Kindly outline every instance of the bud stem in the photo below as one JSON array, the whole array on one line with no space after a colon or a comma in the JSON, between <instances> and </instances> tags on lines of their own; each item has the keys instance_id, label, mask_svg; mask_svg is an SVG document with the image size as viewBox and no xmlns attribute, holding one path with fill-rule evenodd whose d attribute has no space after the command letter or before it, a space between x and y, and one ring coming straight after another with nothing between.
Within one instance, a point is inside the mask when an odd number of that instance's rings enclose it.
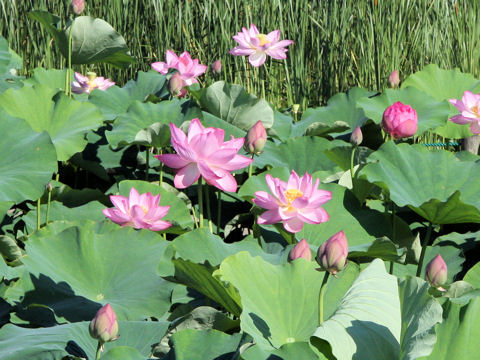
<instances>
[{"instance_id":1,"label":"bud stem","mask_svg":"<svg viewBox=\"0 0 480 360\"><path fill-rule=\"evenodd\" d=\"M209 186L207 183L205 186L205 192L207 212L208 220L208 224L210 232L213 234L213 227L211 215L210 201L209 190Z\"/></svg>"},{"instance_id":2,"label":"bud stem","mask_svg":"<svg viewBox=\"0 0 480 360\"><path fill-rule=\"evenodd\" d=\"M352 190L353 192L354 182L354 159L355 151L357 148L357 146L353 146L352 149L351 157L350 162L350 169L352 184Z\"/></svg>"},{"instance_id":3,"label":"bud stem","mask_svg":"<svg viewBox=\"0 0 480 360\"><path fill-rule=\"evenodd\" d=\"M432 228L432 224L430 221L427 230L427 232L424 243L422 244L422 248L420 257L416 274L417 277L420 277L421 272L427 246L430 241L431 234Z\"/></svg>"},{"instance_id":4,"label":"bud stem","mask_svg":"<svg viewBox=\"0 0 480 360\"><path fill-rule=\"evenodd\" d=\"M252 175L253 163L254 162L250 163L248 173L249 179ZM253 154L252 153L251 158L254 159L255 154Z\"/></svg>"},{"instance_id":5,"label":"bud stem","mask_svg":"<svg viewBox=\"0 0 480 360\"><path fill-rule=\"evenodd\" d=\"M329 277L329 273L330 272L326 271L320 288L319 295L319 324L320 326L323 322L324 308L324 295L326 287L327 282Z\"/></svg>"},{"instance_id":6,"label":"bud stem","mask_svg":"<svg viewBox=\"0 0 480 360\"><path fill-rule=\"evenodd\" d=\"M37 201L37 230L41 229L40 228L41 222L41 199L40 197Z\"/></svg>"},{"instance_id":7,"label":"bud stem","mask_svg":"<svg viewBox=\"0 0 480 360\"><path fill-rule=\"evenodd\" d=\"M199 216L199 227L202 228L203 228L203 222L204 218L203 209L203 183L203 179L200 175L197 186L198 196Z\"/></svg>"},{"instance_id":8,"label":"bud stem","mask_svg":"<svg viewBox=\"0 0 480 360\"><path fill-rule=\"evenodd\" d=\"M99 360L101 355L102 349L102 345L103 345L101 341L99 341L97 347L96 355L95 360Z\"/></svg>"}]
</instances>

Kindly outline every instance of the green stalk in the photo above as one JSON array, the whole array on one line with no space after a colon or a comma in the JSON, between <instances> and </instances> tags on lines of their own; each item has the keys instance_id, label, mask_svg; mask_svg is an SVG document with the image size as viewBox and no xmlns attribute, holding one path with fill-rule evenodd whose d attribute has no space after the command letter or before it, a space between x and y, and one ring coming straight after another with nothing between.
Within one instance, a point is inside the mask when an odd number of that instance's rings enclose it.
<instances>
[{"instance_id":1,"label":"green stalk","mask_svg":"<svg viewBox=\"0 0 480 360\"><path fill-rule=\"evenodd\" d=\"M96 355L95 360L99 360L101 355L102 349L103 351L102 347L102 343L103 342L99 341L97 347Z\"/></svg>"},{"instance_id":2,"label":"green stalk","mask_svg":"<svg viewBox=\"0 0 480 360\"><path fill-rule=\"evenodd\" d=\"M220 235L221 215L221 191L222 190L218 189L217 194L217 235Z\"/></svg>"},{"instance_id":3,"label":"green stalk","mask_svg":"<svg viewBox=\"0 0 480 360\"><path fill-rule=\"evenodd\" d=\"M73 21L71 25L70 24L68 43L68 67L66 77L66 95L70 97L72 97L71 86L71 65L72 39L72 35Z\"/></svg>"},{"instance_id":4,"label":"green stalk","mask_svg":"<svg viewBox=\"0 0 480 360\"><path fill-rule=\"evenodd\" d=\"M41 199L40 197L37 201L37 230L41 229L40 228L41 220Z\"/></svg>"},{"instance_id":5,"label":"green stalk","mask_svg":"<svg viewBox=\"0 0 480 360\"><path fill-rule=\"evenodd\" d=\"M146 171L145 178L148 183L149 173L149 156L150 152L148 147L146 147L146 165L145 163L146 168L145 173Z\"/></svg>"},{"instance_id":6,"label":"green stalk","mask_svg":"<svg viewBox=\"0 0 480 360\"><path fill-rule=\"evenodd\" d=\"M203 210L203 179L201 176L198 181L197 189L198 193L198 197L199 215L199 227L202 228L203 228L203 221L204 217Z\"/></svg>"},{"instance_id":7,"label":"green stalk","mask_svg":"<svg viewBox=\"0 0 480 360\"><path fill-rule=\"evenodd\" d=\"M210 198L209 193L209 186L207 183L205 186L205 194L206 200L205 198L206 203L208 220L208 224L210 232L213 234L213 226L211 216Z\"/></svg>"},{"instance_id":8,"label":"green stalk","mask_svg":"<svg viewBox=\"0 0 480 360\"><path fill-rule=\"evenodd\" d=\"M48 199L47 203L46 218L45 224L48 225L49 219L50 208L51 198L52 191L50 182L47 187L48 191Z\"/></svg>"},{"instance_id":9,"label":"green stalk","mask_svg":"<svg viewBox=\"0 0 480 360\"><path fill-rule=\"evenodd\" d=\"M252 176L253 165L253 161L252 161L249 166L248 174L249 178ZM253 160L255 155L253 154L252 154L251 157Z\"/></svg>"},{"instance_id":10,"label":"green stalk","mask_svg":"<svg viewBox=\"0 0 480 360\"><path fill-rule=\"evenodd\" d=\"M324 318L324 295L329 275L329 272L325 272L325 274L320 288L319 295L319 304L318 302L319 310L319 324L320 326L323 322Z\"/></svg>"},{"instance_id":11,"label":"green stalk","mask_svg":"<svg viewBox=\"0 0 480 360\"><path fill-rule=\"evenodd\" d=\"M163 183L163 164L164 163L160 162L159 179L159 186L161 187ZM162 154L162 149L159 149L158 153L161 154Z\"/></svg>"},{"instance_id":12,"label":"green stalk","mask_svg":"<svg viewBox=\"0 0 480 360\"><path fill-rule=\"evenodd\" d=\"M395 241L396 223L396 219L395 221L396 213L396 206L394 202L392 201L391 200L392 210L391 216L392 226L392 241L395 245ZM394 264L394 260L390 262L390 266L389 273L392 274L393 272Z\"/></svg>"},{"instance_id":13,"label":"green stalk","mask_svg":"<svg viewBox=\"0 0 480 360\"><path fill-rule=\"evenodd\" d=\"M356 147L357 146L353 146L351 155L350 164L350 169L352 184L352 189L353 191L354 175L354 158Z\"/></svg>"},{"instance_id":14,"label":"green stalk","mask_svg":"<svg viewBox=\"0 0 480 360\"><path fill-rule=\"evenodd\" d=\"M429 222L428 229L427 227L427 232L424 243L422 244L422 248L418 266L417 270L416 275L418 278L420 276L425 255L426 249L430 241L431 234L432 228L432 223Z\"/></svg>"}]
</instances>

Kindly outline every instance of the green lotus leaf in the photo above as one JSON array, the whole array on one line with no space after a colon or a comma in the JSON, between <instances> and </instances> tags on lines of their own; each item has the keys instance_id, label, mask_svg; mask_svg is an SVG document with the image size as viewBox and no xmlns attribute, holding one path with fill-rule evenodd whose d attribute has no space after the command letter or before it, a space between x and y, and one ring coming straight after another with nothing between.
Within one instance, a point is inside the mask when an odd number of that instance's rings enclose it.
<instances>
[{"instance_id":1,"label":"green lotus leaf","mask_svg":"<svg viewBox=\"0 0 480 360\"><path fill-rule=\"evenodd\" d=\"M300 359L305 360L324 360L328 359L324 355L320 353L307 342L296 342L294 343L288 343L275 350L266 350L257 345L253 345L243 352L241 356L242 360L296 360Z\"/></svg>"},{"instance_id":2,"label":"green lotus leaf","mask_svg":"<svg viewBox=\"0 0 480 360\"><path fill-rule=\"evenodd\" d=\"M471 284L474 288L479 289L480 289L480 262L479 262L473 266L465 275L463 279L465 281Z\"/></svg>"},{"instance_id":3,"label":"green lotus leaf","mask_svg":"<svg viewBox=\"0 0 480 360\"><path fill-rule=\"evenodd\" d=\"M363 208L352 193L347 189L337 184L330 183L326 184L320 184L319 189L331 191L333 198L322 206L330 216L329 221L319 224L305 224L302 230L296 234L297 241L304 238L312 245L319 246L334 234L342 230L345 232L350 246L370 244L378 238L385 236L392 239L391 216L376 210ZM287 168L274 168L257 176L252 176L243 184L238 193L241 198L251 201L256 191L264 191L271 193L264 177L269 174L284 181L288 180L290 174ZM413 238L407 224L401 219L397 217L395 242L401 247L406 247L411 243ZM314 181L317 176L313 176Z\"/></svg>"},{"instance_id":4,"label":"green lotus leaf","mask_svg":"<svg viewBox=\"0 0 480 360\"><path fill-rule=\"evenodd\" d=\"M23 300L23 305L27 305L29 295L33 302L38 298L45 300L44 304L54 309L56 314L77 321L79 317L84 320L91 319L101 304L110 303L114 308L118 319L137 320L153 317L160 318L170 307L170 293L173 286L156 275L157 263L168 243L156 233L145 230L138 231L131 228L122 228L118 226L114 231L110 226L108 231L100 233L85 225L81 227L71 227L57 234L48 231L36 232L29 240L26 247L27 256L21 259L30 273L35 290L30 290ZM56 296L41 295L44 290ZM83 306L76 309L74 305Z\"/></svg>"},{"instance_id":5,"label":"green lotus leaf","mask_svg":"<svg viewBox=\"0 0 480 360\"><path fill-rule=\"evenodd\" d=\"M16 360L20 359L39 360L49 359L56 360L64 359L68 355L82 358L95 359L97 341L90 337L88 329L89 322L78 322L45 328L31 329L19 327L9 324L0 329L0 357L4 360ZM120 337L115 342L104 343L105 351L101 359L108 353L116 354L116 348L122 348L127 345L143 356L143 359L150 356L151 348L165 332L168 327L169 322L119 321L119 331ZM127 360L123 357L118 359Z\"/></svg>"},{"instance_id":6,"label":"green lotus leaf","mask_svg":"<svg viewBox=\"0 0 480 360\"><path fill-rule=\"evenodd\" d=\"M35 68L33 71L33 76L25 81L25 84L33 85L42 84L54 89L65 91L65 89L67 70L65 69L63 70L53 69ZM71 78L73 82L73 71L71 71Z\"/></svg>"},{"instance_id":7,"label":"green lotus leaf","mask_svg":"<svg viewBox=\"0 0 480 360\"><path fill-rule=\"evenodd\" d=\"M409 276L404 279L399 279L399 295L401 304L402 322L400 360L415 360L422 356L430 355L436 342L435 325L442 322L442 306L432 297L428 293L430 285L424 281L418 278Z\"/></svg>"},{"instance_id":8,"label":"green lotus leaf","mask_svg":"<svg viewBox=\"0 0 480 360\"><path fill-rule=\"evenodd\" d=\"M359 261L363 258L379 258L385 261L396 261L400 259L405 253L407 249L400 249L389 239L385 237L377 239L370 244L365 244L353 246L349 246L349 258L360 258Z\"/></svg>"},{"instance_id":9,"label":"green lotus leaf","mask_svg":"<svg viewBox=\"0 0 480 360\"><path fill-rule=\"evenodd\" d=\"M161 194L160 206L170 206L169 212L163 219L170 222L174 225L184 229L191 229L194 227L190 212L186 204L178 195L182 194L177 191L171 191L166 187L160 187L156 184L150 183L145 181L126 180L119 182L119 191L120 195L128 197L132 187L136 189L140 194L148 192L154 195ZM165 231L170 232L171 228Z\"/></svg>"},{"instance_id":10,"label":"green lotus leaf","mask_svg":"<svg viewBox=\"0 0 480 360\"><path fill-rule=\"evenodd\" d=\"M469 360L477 359L480 346L478 339L480 335L480 328L478 325L480 321L480 297L477 292L476 296L454 299L449 299L443 306L443 322L436 326L437 341L430 356L420 358L420 359L439 360L445 360L455 358Z\"/></svg>"},{"instance_id":11,"label":"green lotus leaf","mask_svg":"<svg viewBox=\"0 0 480 360\"><path fill-rule=\"evenodd\" d=\"M174 280L187 286L193 288L207 296L223 306L229 311L237 315L241 313L240 300L238 294L232 287L224 284L214 277L212 277L212 273L217 269L219 264L227 257L241 251L247 251L254 255L262 255L267 259L273 262L281 260L278 257L264 253L257 242L246 240L230 244L224 243L221 238L210 233L208 229L201 228L182 235L173 240L166 251L164 257L159 265L159 273L166 278Z\"/></svg>"},{"instance_id":12,"label":"green lotus leaf","mask_svg":"<svg viewBox=\"0 0 480 360\"><path fill-rule=\"evenodd\" d=\"M2 142L1 149L2 156L0 160L0 171L2 175L0 179L0 201L4 202L4 209L11 206L12 202L17 203L27 200L36 200L44 193L46 185L51 178L52 174L57 171L57 157L55 153L55 149L47 133L43 132L39 133L34 131L24 120L10 116L4 110L0 108L0 130L5 134L10 134L15 128L15 136L6 136ZM14 90L10 90L0 95L2 96L9 92Z\"/></svg>"},{"instance_id":13,"label":"green lotus leaf","mask_svg":"<svg viewBox=\"0 0 480 360\"><path fill-rule=\"evenodd\" d=\"M16 261L17 260L23 256L23 252L22 250L14 239L6 235L0 235L0 255L5 259L10 262Z\"/></svg>"},{"instance_id":14,"label":"green lotus leaf","mask_svg":"<svg viewBox=\"0 0 480 360\"><path fill-rule=\"evenodd\" d=\"M125 113L130 106L136 101L144 102L150 95L161 96L164 92L166 81L166 77L153 70L147 72L139 71L136 80L129 80L124 87L113 86L104 91L93 91L89 97L89 101L94 104L100 109L106 120L113 120L119 115Z\"/></svg>"},{"instance_id":15,"label":"green lotus leaf","mask_svg":"<svg viewBox=\"0 0 480 360\"><path fill-rule=\"evenodd\" d=\"M325 152L333 147L342 143L341 141L335 142L329 141L323 138L305 136L303 137L290 139L285 142L278 145L268 142L262 154L254 159L253 165L259 168L262 168L268 165L274 167L286 167L287 169L294 170L301 176L306 172L311 174L318 171L323 171L327 174L332 174L341 170L333 161L329 159Z\"/></svg>"},{"instance_id":16,"label":"green lotus leaf","mask_svg":"<svg viewBox=\"0 0 480 360\"><path fill-rule=\"evenodd\" d=\"M401 319L398 289L396 278L386 273L382 260L376 259L364 270L360 274L342 300L336 312L316 329L311 339L313 344L320 347L323 339L330 344L333 354L338 360L351 359L355 356L362 359L397 359L400 351Z\"/></svg>"},{"instance_id":17,"label":"green lotus leaf","mask_svg":"<svg viewBox=\"0 0 480 360\"><path fill-rule=\"evenodd\" d=\"M368 158L371 163L367 164L360 172L360 176L375 184L389 191L391 200L401 207L407 205L418 214L433 223L438 224L443 224L469 222L480 222L480 186L477 180L480 175L480 163L457 160L453 153L444 150L436 151L431 151L418 144L413 146L406 144L395 145L393 141L386 143Z\"/></svg>"},{"instance_id":18,"label":"green lotus leaf","mask_svg":"<svg viewBox=\"0 0 480 360\"><path fill-rule=\"evenodd\" d=\"M275 110L274 113L274 122L272 127L268 131L269 136L275 137L282 141L286 141L290 138L292 133L293 123L294 122L292 117L288 115Z\"/></svg>"},{"instance_id":19,"label":"green lotus leaf","mask_svg":"<svg viewBox=\"0 0 480 360\"><path fill-rule=\"evenodd\" d=\"M224 81L219 81L200 91L200 96L199 100L201 107L210 113L247 132L258 120L261 120L265 128L271 128L274 120L274 114L272 109L266 101L246 92L241 85L224 83Z\"/></svg>"},{"instance_id":20,"label":"green lotus leaf","mask_svg":"<svg viewBox=\"0 0 480 360\"><path fill-rule=\"evenodd\" d=\"M247 132L216 116L204 111L202 114L202 124L206 127L214 127L223 129L225 132L225 140L228 140L232 136L239 138L245 137Z\"/></svg>"},{"instance_id":21,"label":"green lotus leaf","mask_svg":"<svg viewBox=\"0 0 480 360\"><path fill-rule=\"evenodd\" d=\"M10 63L12 56L9 49L8 43L4 37L0 36L0 76L4 75L9 69L8 66Z\"/></svg>"},{"instance_id":22,"label":"green lotus leaf","mask_svg":"<svg viewBox=\"0 0 480 360\"><path fill-rule=\"evenodd\" d=\"M0 95L0 107L6 110L10 115L23 119L28 122L33 129L38 132L46 131L50 136L57 152L57 160L62 161L68 160L75 153L83 150L87 144L85 137L87 131L98 128L103 123L103 117L97 108L91 104L70 99L62 93L56 94L57 90L52 89L45 85L39 84L32 87L24 87L17 90L11 89L6 91Z\"/></svg>"},{"instance_id":23,"label":"green lotus leaf","mask_svg":"<svg viewBox=\"0 0 480 360\"><path fill-rule=\"evenodd\" d=\"M221 264L219 269L214 273L215 277L234 286L240 294L243 311L240 317L242 330L251 335L259 346L265 349L274 349L288 343L308 341L317 326L318 312L318 294L323 274L317 271L315 263L299 260L282 265L274 265L265 261L260 257L253 257L246 252L242 251L225 259Z\"/></svg>"},{"instance_id":24,"label":"green lotus leaf","mask_svg":"<svg viewBox=\"0 0 480 360\"><path fill-rule=\"evenodd\" d=\"M449 104L445 101L438 101L422 91L412 87L409 87L398 90L386 89L382 95L371 98L363 98L357 101L358 106L362 108L368 118L372 119L375 123L380 124L382 120L383 114L386 108L398 101L411 106L416 111L418 118L418 128L416 135L418 136L429 130L434 132L438 127L446 125L450 111Z\"/></svg>"},{"instance_id":25,"label":"green lotus leaf","mask_svg":"<svg viewBox=\"0 0 480 360\"><path fill-rule=\"evenodd\" d=\"M126 113L119 116L116 120L111 131L106 132L107 140L114 149L120 147L134 144L141 145L159 147L170 146L170 134L169 123L172 122L179 126L179 122L181 115L181 102L177 100L165 101L156 104L150 103L143 103L136 101L130 106Z\"/></svg>"},{"instance_id":26,"label":"green lotus leaf","mask_svg":"<svg viewBox=\"0 0 480 360\"><path fill-rule=\"evenodd\" d=\"M186 329L178 332L172 335L171 340L173 347L171 358L177 360L206 359L216 359L220 360L225 359L231 359L241 344L243 334L237 333L230 335L224 333L213 329L207 330Z\"/></svg>"},{"instance_id":27,"label":"green lotus leaf","mask_svg":"<svg viewBox=\"0 0 480 360\"><path fill-rule=\"evenodd\" d=\"M373 93L361 88L355 87L344 93L338 93L328 100L327 106L307 109L303 115L301 121L293 125L292 136L301 136L305 134L322 136L331 133L338 135L349 132L357 126L361 126L367 119L362 109L358 107L357 102L360 99L370 97Z\"/></svg>"},{"instance_id":28,"label":"green lotus leaf","mask_svg":"<svg viewBox=\"0 0 480 360\"><path fill-rule=\"evenodd\" d=\"M6 40L0 35L0 93L10 88L19 88L23 86L23 84L20 80L21 78L17 76L17 70L22 68L23 64L22 60L14 51L10 49Z\"/></svg>"}]
</instances>

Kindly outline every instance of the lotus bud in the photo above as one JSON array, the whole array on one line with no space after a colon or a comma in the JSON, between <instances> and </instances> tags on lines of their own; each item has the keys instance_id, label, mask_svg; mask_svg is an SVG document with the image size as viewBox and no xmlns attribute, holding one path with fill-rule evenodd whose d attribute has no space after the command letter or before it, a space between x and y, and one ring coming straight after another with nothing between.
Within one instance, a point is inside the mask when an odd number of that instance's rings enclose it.
<instances>
[{"instance_id":1,"label":"lotus bud","mask_svg":"<svg viewBox=\"0 0 480 360\"><path fill-rule=\"evenodd\" d=\"M220 74L222 67L222 65L221 60L217 60L211 64L211 68L213 73L216 74Z\"/></svg>"},{"instance_id":2,"label":"lotus bud","mask_svg":"<svg viewBox=\"0 0 480 360\"><path fill-rule=\"evenodd\" d=\"M244 148L246 152L257 155L262 153L264 147L267 140L267 134L262 122L258 120L249 130L245 138Z\"/></svg>"},{"instance_id":3,"label":"lotus bud","mask_svg":"<svg viewBox=\"0 0 480 360\"><path fill-rule=\"evenodd\" d=\"M408 105L404 104L400 102L396 102L385 110L382 120L382 128L395 139L413 136L417 130L418 124L417 114L415 110Z\"/></svg>"},{"instance_id":4,"label":"lotus bud","mask_svg":"<svg viewBox=\"0 0 480 360\"><path fill-rule=\"evenodd\" d=\"M399 73L397 70L393 70L389 76L389 81L390 85L392 88L396 88L398 87L400 82Z\"/></svg>"},{"instance_id":5,"label":"lotus bud","mask_svg":"<svg viewBox=\"0 0 480 360\"><path fill-rule=\"evenodd\" d=\"M299 258L303 258L307 260L307 261L311 261L312 257L311 253L310 248L306 240L307 239L303 239L295 245L291 250L289 254L289 261L291 261L295 260Z\"/></svg>"},{"instance_id":6,"label":"lotus bud","mask_svg":"<svg viewBox=\"0 0 480 360\"><path fill-rule=\"evenodd\" d=\"M363 135L360 126L357 126L352 133L350 139L350 143L355 146L359 146L362 143L363 139Z\"/></svg>"},{"instance_id":7,"label":"lotus bud","mask_svg":"<svg viewBox=\"0 0 480 360\"><path fill-rule=\"evenodd\" d=\"M438 288L440 290L445 290L441 288L447 281L447 265L439 253L432 261L430 261L426 268L425 277L428 282L434 287Z\"/></svg>"},{"instance_id":8,"label":"lotus bud","mask_svg":"<svg viewBox=\"0 0 480 360\"><path fill-rule=\"evenodd\" d=\"M111 304L107 304L99 309L94 318L90 323L89 328L90 335L95 339L96 339L103 344L103 343L115 340L118 338L118 324L115 313L113 309L110 305Z\"/></svg>"},{"instance_id":9,"label":"lotus bud","mask_svg":"<svg viewBox=\"0 0 480 360\"><path fill-rule=\"evenodd\" d=\"M72 0L71 5L70 7L72 12L77 15L81 15L85 7L85 3L84 0Z\"/></svg>"},{"instance_id":10,"label":"lotus bud","mask_svg":"<svg viewBox=\"0 0 480 360\"><path fill-rule=\"evenodd\" d=\"M337 273L345 268L347 262L348 250L348 245L346 237L344 231L340 231L332 236L324 243L319 247L316 258L317 263L321 266L322 269L327 271L331 274L335 276Z\"/></svg>"},{"instance_id":11,"label":"lotus bud","mask_svg":"<svg viewBox=\"0 0 480 360\"><path fill-rule=\"evenodd\" d=\"M178 72L174 74L173 74L169 81L168 88L169 86L169 90L172 95L172 96L176 96L181 97L185 95L186 91L184 88L184 82L179 73Z\"/></svg>"}]
</instances>

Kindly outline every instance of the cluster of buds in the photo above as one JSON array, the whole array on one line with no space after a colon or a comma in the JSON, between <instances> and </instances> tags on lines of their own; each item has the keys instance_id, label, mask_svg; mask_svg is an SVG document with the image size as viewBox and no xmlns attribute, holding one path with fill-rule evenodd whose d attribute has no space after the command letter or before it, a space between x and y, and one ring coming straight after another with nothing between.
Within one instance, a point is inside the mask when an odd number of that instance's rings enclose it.
<instances>
[{"instance_id":1,"label":"cluster of buds","mask_svg":"<svg viewBox=\"0 0 480 360\"><path fill-rule=\"evenodd\" d=\"M335 277L338 272L343 270L347 264L348 250L348 243L344 231L340 231L332 236L318 248L317 254L315 260L320 265L321 269L327 271ZM293 261L297 259L302 258L308 261L311 261L312 257L309 245L305 239L300 240L289 253L289 261Z\"/></svg>"},{"instance_id":2,"label":"cluster of buds","mask_svg":"<svg viewBox=\"0 0 480 360\"><path fill-rule=\"evenodd\" d=\"M262 122L259 119L249 130L245 138L244 146L244 150L248 153L253 155L258 155L262 153L267 140L267 134Z\"/></svg>"}]
</instances>

